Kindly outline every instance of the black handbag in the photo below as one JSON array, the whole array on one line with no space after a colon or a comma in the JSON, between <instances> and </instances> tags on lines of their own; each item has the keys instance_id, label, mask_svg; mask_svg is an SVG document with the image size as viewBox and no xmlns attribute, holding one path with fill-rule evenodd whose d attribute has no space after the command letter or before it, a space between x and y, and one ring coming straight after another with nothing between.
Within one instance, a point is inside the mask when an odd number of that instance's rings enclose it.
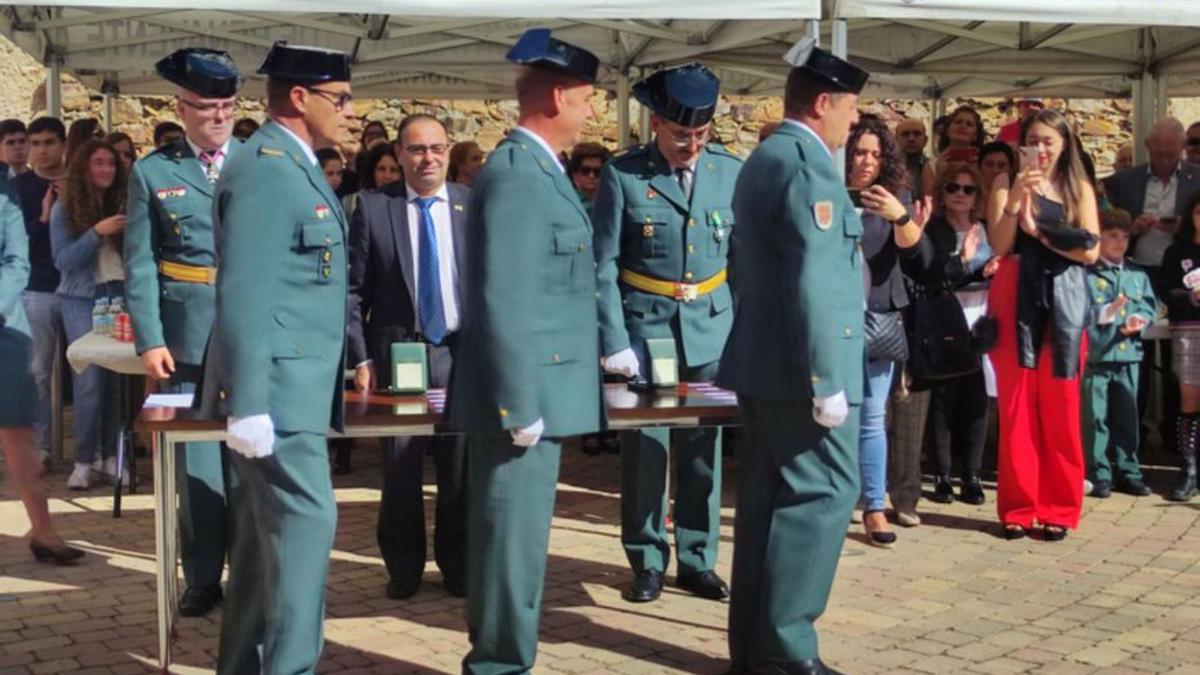
<instances>
[{"instance_id":1,"label":"black handbag","mask_svg":"<svg viewBox=\"0 0 1200 675\"><path fill-rule=\"evenodd\" d=\"M980 346L968 326L958 299L952 293L918 299L909 306L909 319L907 327L909 353L908 368L914 380L921 382L947 380L978 371L982 367L980 356L975 350Z\"/></svg>"},{"instance_id":2,"label":"black handbag","mask_svg":"<svg viewBox=\"0 0 1200 675\"><path fill-rule=\"evenodd\" d=\"M908 343L902 311L884 312L866 310L864 322L864 333L867 356L873 360L899 363L908 359L909 353Z\"/></svg>"}]
</instances>

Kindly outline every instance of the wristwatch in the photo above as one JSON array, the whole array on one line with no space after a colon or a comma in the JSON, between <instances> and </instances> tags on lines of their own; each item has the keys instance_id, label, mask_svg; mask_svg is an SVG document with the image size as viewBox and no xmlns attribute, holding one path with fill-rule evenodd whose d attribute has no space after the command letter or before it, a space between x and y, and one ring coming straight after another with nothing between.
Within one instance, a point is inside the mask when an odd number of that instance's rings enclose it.
<instances>
[{"instance_id":1,"label":"wristwatch","mask_svg":"<svg viewBox=\"0 0 1200 675\"><path fill-rule=\"evenodd\" d=\"M911 220L910 216L907 212L900 217L890 222L892 222L893 227L902 227L908 224Z\"/></svg>"}]
</instances>

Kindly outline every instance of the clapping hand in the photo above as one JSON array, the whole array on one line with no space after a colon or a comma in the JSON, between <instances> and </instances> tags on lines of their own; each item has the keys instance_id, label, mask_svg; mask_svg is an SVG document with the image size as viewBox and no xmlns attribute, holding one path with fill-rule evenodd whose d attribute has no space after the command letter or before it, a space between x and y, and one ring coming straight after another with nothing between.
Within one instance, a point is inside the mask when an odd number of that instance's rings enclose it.
<instances>
[{"instance_id":1,"label":"clapping hand","mask_svg":"<svg viewBox=\"0 0 1200 675\"><path fill-rule=\"evenodd\" d=\"M1127 318L1124 325L1121 330L1121 333L1127 336L1139 334L1145 327L1149 325L1149 321L1146 317L1135 314Z\"/></svg>"}]
</instances>

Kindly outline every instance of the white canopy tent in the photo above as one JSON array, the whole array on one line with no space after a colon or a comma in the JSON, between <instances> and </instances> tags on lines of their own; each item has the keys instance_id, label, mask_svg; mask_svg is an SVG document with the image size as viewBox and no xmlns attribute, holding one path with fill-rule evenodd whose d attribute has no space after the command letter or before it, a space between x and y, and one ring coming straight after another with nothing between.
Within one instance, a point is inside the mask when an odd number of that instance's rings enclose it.
<instances>
[{"instance_id":1,"label":"white canopy tent","mask_svg":"<svg viewBox=\"0 0 1200 675\"><path fill-rule=\"evenodd\" d=\"M201 45L226 49L249 72L276 39L343 49L355 54L355 93L365 97L503 98L510 95L511 68L502 60L505 49L524 29L541 24L597 53L603 64L600 85L627 101L629 83L651 69L699 59L717 70L727 94L774 94L780 91L787 72L779 56L806 31L872 71L867 97L920 97L936 101L958 96L1133 97L1138 113L1134 132L1139 137L1153 119L1165 112L1167 95L1200 95L1200 3L1193 0L752 0L697 0L670 4L653 0L346 0L334 4L312 0L196 0L183 9L164 0L74 0L68 3L0 4L0 31L50 67L51 110L59 71L68 70L101 91L140 94L169 93L168 85L152 75L153 62L178 46ZM261 82L252 79L248 92L261 91Z\"/></svg>"}]
</instances>

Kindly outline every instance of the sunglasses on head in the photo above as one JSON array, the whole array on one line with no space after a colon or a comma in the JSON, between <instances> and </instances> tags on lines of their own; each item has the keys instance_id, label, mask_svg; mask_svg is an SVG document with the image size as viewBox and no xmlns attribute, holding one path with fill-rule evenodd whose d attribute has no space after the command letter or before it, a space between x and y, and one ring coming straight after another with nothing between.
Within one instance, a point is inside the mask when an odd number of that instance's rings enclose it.
<instances>
[{"instance_id":1,"label":"sunglasses on head","mask_svg":"<svg viewBox=\"0 0 1200 675\"><path fill-rule=\"evenodd\" d=\"M976 194L978 190L978 187L973 185L963 185L956 182L949 182L945 185L944 189L947 194L956 194L961 190L965 196L972 196Z\"/></svg>"}]
</instances>

